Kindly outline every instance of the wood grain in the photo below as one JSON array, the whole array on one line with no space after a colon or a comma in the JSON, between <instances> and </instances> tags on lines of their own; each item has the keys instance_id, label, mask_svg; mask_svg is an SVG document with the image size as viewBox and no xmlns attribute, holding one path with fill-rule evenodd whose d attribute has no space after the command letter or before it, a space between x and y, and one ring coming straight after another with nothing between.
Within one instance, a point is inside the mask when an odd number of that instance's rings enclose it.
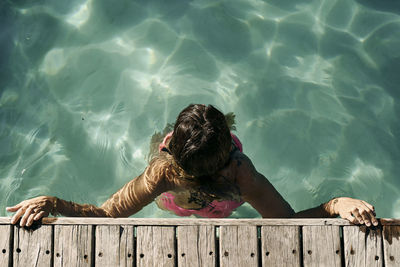
<instances>
[{"instance_id":1,"label":"wood grain","mask_svg":"<svg viewBox=\"0 0 400 267\"><path fill-rule=\"evenodd\" d=\"M92 266L92 258L91 256L93 251L92 244L92 226L86 225L55 225L54 232L54 266L56 267L76 265L77 266Z\"/></svg>"},{"instance_id":2,"label":"wood grain","mask_svg":"<svg viewBox=\"0 0 400 267\"><path fill-rule=\"evenodd\" d=\"M133 226L98 225L95 231L96 235L95 240L96 240L95 245L95 265L108 267L109 266L133 266L134 252L134 231Z\"/></svg>"},{"instance_id":3,"label":"wood grain","mask_svg":"<svg viewBox=\"0 0 400 267\"><path fill-rule=\"evenodd\" d=\"M303 242L303 253L304 265L314 267L324 266L338 267L342 266L341 263L341 248L340 239L339 226L304 226L302 230Z\"/></svg>"},{"instance_id":4,"label":"wood grain","mask_svg":"<svg viewBox=\"0 0 400 267\"><path fill-rule=\"evenodd\" d=\"M349 221L342 219L321 218L305 219L246 219L208 219L186 218L95 218L83 217L79 218L75 217L49 217L42 220L42 224L79 224L102 225L162 225L169 226L192 225L213 225L217 226L222 225L252 225L256 226L269 225L297 225L301 226L310 225L330 225L349 226L353 225ZM400 219L379 219L380 225L400 225ZM9 224L11 217L0 217L0 224Z\"/></svg>"},{"instance_id":5,"label":"wood grain","mask_svg":"<svg viewBox=\"0 0 400 267\"><path fill-rule=\"evenodd\" d=\"M220 248L219 252L220 258L220 266L224 267L225 266L258 266L258 249L257 226L220 226Z\"/></svg>"},{"instance_id":6,"label":"wood grain","mask_svg":"<svg viewBox=\"0 0 400 267\"><path fill-rule=\"evenodd\" d=\"M400 226L384 226L383 229L383 234L384 256L384 266L389 267L396 267L400 266Z\"/></svg>"},{"instance_id":7,"label":"wood grain","mask_svg":"<svg viewBox=\"0 0 400 267\"><path fill-rule=\"evenodd\" d=\"M385 220L382 228L350 225L347 221L339 219L171 219L147 219L123 218L119 219L101 218L47 218L42 225L35 225L33 230L10 225L8 217L6 223L0 223L0 266L146 266L245 266L366 266L400 266L400 225L396 224L399 220ZM343 228L343 249L341 245L339 231L341 224ZM261 227L261 239L257 235L257 227ZM135 229L137 238L135 242Z\"/></svg>"},{"instance_id":8,"label":"wood grain","mask_svg":"<svg viewBox=\"0 0 400 267\"><path fill-rule=\"evenodd\" d=\"M299 226L261 226L261 245L262 265L265 266L296 266L296 267L300 266L300 255Z\"/></svg>"},{"instance_id":9,"label":"wood grain","mask_svg":"<svg viewBox=\"0 0 400 267\"><path fill-rule=\"evenodd\" d=\"M211 226L178 226L177 229L178 265L181 266L194 267L211 266L215 266L216 263L215 258L216 254L215 247L215 227Z\"/></svg>"},{"instance_id":10,"label":"wood grain","mask_svg":"<svg viewBox=\"0 0 400 267\"><path fill-rule=\"evenodd\" d=\"M175 248L175 231L174 227L160 226L137 226L137 266L149 267L154 266L164 266L166 267L175 265L175 259L176 255Z\"/></svg>"},{"instance_id":11,"label":"wood grain","mask_svg":"<svg viewBox=\"0 0 400 267\"><path fill-rule=\"evenodd\" d=\"M14 241L13 262L13 266L15 267L19 266L23 267L30 266L50 266L52 257L52 226L46 225L41 225L38 229L34 230L27 230L23 228L18 227L14 227Z\"/></svg>"},{"instance_id":12,"label":"wood grain","mask_svg":"<svg viewBox=\"0 0 400 267\"><path fill-rule=\"evenodd\" d=\"M9 266L10 261L11 251L12 247L10 242L11 232L13 230L11 225L0 225L0 264L3 266Z\"/></svg>"},{"instance_id":13,"label":"wood grain","mask_svg":"<svg viewBox=\"0 0 400 267\"><path fill-rule=\"evenodd\" d=\"M381 229L370 229L365 226L355 227L344 226L343 229L344 244L345 262L346 266L368 267L379 266L383 266L382 253L382 248Z\"/></svg>"}]
</instances>

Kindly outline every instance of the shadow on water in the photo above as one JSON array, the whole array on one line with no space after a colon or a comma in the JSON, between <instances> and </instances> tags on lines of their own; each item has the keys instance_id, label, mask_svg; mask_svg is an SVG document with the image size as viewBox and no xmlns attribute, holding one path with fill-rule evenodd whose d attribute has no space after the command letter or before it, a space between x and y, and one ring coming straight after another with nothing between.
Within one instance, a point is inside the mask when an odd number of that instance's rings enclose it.
<instances>
[{"instance_id":1,"label":"shadow on water","mask_svg":"<svg viewBox=\"0 0 400 267\"><path fill-rule=\"evenodd\" d=\"M158 15L159 16L165 20L168 20L177 19L185 15L186 12L190 7L192 0L188 1L174 0L165 1L155 0L152 0L148 1L136 1L139 2L143 2L143 4L147 4L149 5L151 10L155 11Z\"/></svg>"},{"instance_id":2,"label":"shadow on water","mask_svg":"<svg viewBox=\"0 0 400 267\"><path fill-rule=\"evenodd\" d=\"M310 0L295 1L289 0L265 0L263 1L267 3L276 6L285 10L296 10L296 6L300 4L306 3L310 3L312 1Z\"/></svg>"},{"instance_id":3,"label":"shadow on water","mask_svg":"<svg viewBox=\"0 0 400 267\"><path fill-rule=\"evenodd\" d=\"M85 2L85 0L77 0L63 1L41 0L36 1L24 0L7 0L9 1L5 1L12 5L12 6L17 8L26 9L44 6L48 8L52 11L61 14L67 14L73 10L78 4Z\"/></svg>"},{"instance_id":4,"label":"shadow on water","mask_svg":"<svg viewBox=\"0 0 400 267\"><path fill-rule=\"evenodd\" d=\"M217 5L212 7L208 7L204 9L200 9L194 10L189 14L192 19L192 24L195 35L203 46L213 54L220 59L232 62L238 61L246 57L251 52L250 30L247 24L227 13L222 5Z\"/></svg>"},{"instance_id":5,"label":"shadow on water","mask_svg":"<svg viewBox=\"0 0 400 267\"><path fill-rule=\"evenodd\" d=\"M386 12L390 12L400 14L400 2L397 0L382 0L378 1L374 0L356 0L356 2L367 7L377 10Z\"/></svg>"},{"instance_id":6,"label":"shadow on water","mask_svg":"<svg viewBox=\"0 0 400 267\"><path fill-rule=\"evenodd\" d=\"M0 94L7 83L10 75L9 64L14 44L13 45L14 37L15 12L11 9L9 4L6 2L2 2L0 5L0 23L1 27L0 38L0 52L1 50L0 57Z\"/></svg>"},{"instance_id":7,"label":"shadow on water","mask_svg":"<svg viewBox=\"0 0 400 267\"><path fill-rule=\"evenodd\" d=\"M382 68L381 72L383 79L382 79L385 83L385 88L388 93L395 99L399 99L400 97L400 92L398 89L398 87L400 83L400 77L398 73L400 69L400 57L394 57L396 58L389 59L386 63Z\"/></svg>"},{"instance_id":8,"label":"shadow on water","mask_svg":"<svg viewBox=\"0 0 400 267\"><path fill-rule=\"evenodd\" d=\"M0 106L0 168L0 175L11 184L22 184L12 196L16 199L41 191L57 192L70 198L88 189L108 196L114 185L122 185L122 176L135 175L142 167L141 152L153 128L162 129L164 122L172 120L187 102L216 103L224 112L234 110L238 115L238 133L245 143L246 149L270 177L287 177L288 185L299 184L298 191L290 192L292 198L319 190L315 197L323 201L328 196L342 195L365 196L367 201L376 201L382 214L394 214L390 203L396 201L396 193L388 194L389 185L395 192L400 168L397 163L400 157L400 111L398 83L400 32L398 18L400 3L386 0L326 1L288 0L240 1L121 0L117 3L106 0L79 0L63 1L41 0L0 0ZM78 181L84 186L70 193L64 188L73 188ZM51 149L38 154L33 151L42 145ZM94 201L98 193L92 193L86 199ZM318 17L310 11L322 9ZM41 177L57 177L50 182ZM118 112L113 112L113 106L121 106ZM30 177L41 180L34 185ZM126 160L118 163L119 154ZM240 216L251 212L244 209Z\"/></svg>"}]
</instances>

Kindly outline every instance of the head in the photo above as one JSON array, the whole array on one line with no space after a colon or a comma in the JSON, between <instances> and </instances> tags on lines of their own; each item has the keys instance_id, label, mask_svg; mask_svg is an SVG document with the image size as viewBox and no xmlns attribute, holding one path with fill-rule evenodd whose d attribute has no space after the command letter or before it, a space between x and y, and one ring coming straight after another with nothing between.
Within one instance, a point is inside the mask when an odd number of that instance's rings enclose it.
<instances>
[{"instance_id":1,"label":"head","mask_svg":"<svg viewBox=\"0 0 400 267\"><path fill-rule=\"evenodd\" d=\"M210 175L214 174L228 162L231 145L231 135L224 114L211 105L191 104L180 113L176 121L172 137L169 144L169 148L176 162L187 174L199 177L199 176Z\"/></svg>"}]
</instances>

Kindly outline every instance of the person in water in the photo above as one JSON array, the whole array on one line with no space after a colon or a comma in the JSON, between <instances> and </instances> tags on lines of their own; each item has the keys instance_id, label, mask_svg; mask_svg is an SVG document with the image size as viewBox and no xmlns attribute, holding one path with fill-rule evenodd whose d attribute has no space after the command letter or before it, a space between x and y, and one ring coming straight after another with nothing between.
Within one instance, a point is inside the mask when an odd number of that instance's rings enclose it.
<instances>
[{"instance_id":1,"label":"person in water","mask_svg":"<svg viewBox=\"0 0 400 267\"><path fill-rule=\"evenodd\" d=\"M11 220L12 225L20 221L21 226L30 226L33 222L51 214L55 215L91 217L127 217L134 214L154 200L161 209L168 210L180 216L187 216L194 215L209 218L221 218L228 217L234 209L247 202L259 212L263 218L302 218L335 217L340 216L355 224L378 225L373 206L364 201L346 197L338 197L316 207L299 212L295 212L264 175L258 172L251 161L242 151L242 145L238 138L229 129L234 127L234 117L232 113L226 116L211 105L191 104L180 113L174 125L172 132L165 131L152 137L153 145L150 150L154 152L144 172L126 184L99 207L87 204L80 204L64 200L51 196L42 196L23 201L15 206L6 208L7 211L15 213Z\"/></svg>"}]
</instances>

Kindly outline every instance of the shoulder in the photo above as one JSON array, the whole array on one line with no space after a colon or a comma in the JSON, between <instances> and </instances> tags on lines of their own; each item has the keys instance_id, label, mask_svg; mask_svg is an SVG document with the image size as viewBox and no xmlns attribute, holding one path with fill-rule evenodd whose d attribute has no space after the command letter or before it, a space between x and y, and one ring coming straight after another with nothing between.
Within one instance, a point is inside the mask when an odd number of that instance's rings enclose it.
<instances>
[{"instance_id":1,"label":"shoulder","mask_svg":"<svg viewBox=\"0 0 400 267\"><path fill-rule=\"evenodd\" d=\"M235 177L236 183L240 189L243 197L255 191L253 190L259 186L259 174L256 169L251 160L247 155L237 150L232 157L232 161L231 163L235 169Z\"/></svg>"},{"instance_id":2,"label":"shoulder","mask_svg":"<svg viewBox=\"0 0 400 267\"><path fill-rule=\"evenodd\" d=\"M248 156L241 152L237 150L232 156L231 163L235 168L236 170L237 178L242 179L251 176L255 174L256 170L252 162Z\"/></svg>"},{"instance_id":3,"label":"shoulder","mask_svg":"<svg viewBox=\"0 0 400 267\"><path fill-rule=\"evenodd\" d=\"M162 185L169 190L173 185L174 178L176 177L177 173L171 161L165 156L157 156L151 160L149 164L145 170L143 174L145 179L149 184L156 185Z\"/></svg>"}]
</instances>

